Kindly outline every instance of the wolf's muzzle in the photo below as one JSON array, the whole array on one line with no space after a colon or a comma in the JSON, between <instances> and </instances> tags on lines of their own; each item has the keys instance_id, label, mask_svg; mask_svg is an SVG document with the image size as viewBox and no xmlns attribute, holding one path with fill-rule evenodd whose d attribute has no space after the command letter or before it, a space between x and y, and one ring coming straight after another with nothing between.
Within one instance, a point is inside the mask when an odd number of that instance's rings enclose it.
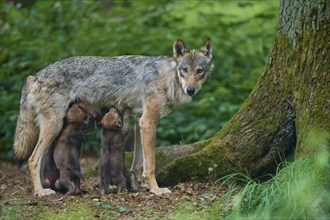
<instances>
[{"instance_id":1,"label":"wolf's muzzle","mask_svg":"<svg viewBox=\"0 0 330 220\"><path fill-rule=\"evenodd\" d=\"M195 87L188 87L186 90L188 95L193 96L195 93Z\"/></svg>"}]
</instances>

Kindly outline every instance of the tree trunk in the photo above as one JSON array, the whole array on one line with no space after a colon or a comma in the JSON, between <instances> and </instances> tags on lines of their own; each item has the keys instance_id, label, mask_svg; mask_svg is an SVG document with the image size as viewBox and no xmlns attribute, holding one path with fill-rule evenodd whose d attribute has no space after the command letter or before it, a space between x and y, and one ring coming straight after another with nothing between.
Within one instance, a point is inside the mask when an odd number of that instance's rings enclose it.
<instances>
[{"instance_id":1,"label":"tree trunk","mask_svg":"<svg viewBox=\"0 0 330 220\"><path fill-rule=\"evenodd\" d=\"M329 95L330 65L329 53L330 49L330 1L325 0L293 1L282 0L280 4L280 15L274 45L263 73L260 78L258 83L238 112L214 137L207 141L200 143L192 144L191 151L167 164L157 172L158 183L162 185L171 185L197 177L202 178L208 176L208 168L211 167L219 177L233 172L244 172L250 176L259 178L275 171L281 156L290 157L303 155L312 151L306 143L306 138L311 131L320 132L328 132L330 123L330 99ZM168 151L175 152L178 147L174 149L169 147Z\"/></svg>"}]
</instances>

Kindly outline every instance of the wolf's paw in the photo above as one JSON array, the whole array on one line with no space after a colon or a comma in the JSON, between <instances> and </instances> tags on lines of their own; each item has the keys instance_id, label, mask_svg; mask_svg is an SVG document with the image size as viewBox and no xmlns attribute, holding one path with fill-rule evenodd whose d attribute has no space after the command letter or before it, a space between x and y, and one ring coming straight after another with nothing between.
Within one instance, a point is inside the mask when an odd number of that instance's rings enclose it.
<instances>
[{"instance_id":1,"label":"wolf's paw","mask_svg":"<svg viewBox=\"0 0 330 220\"><path fill-rule=\"evenodd\" d=\"M155 194L159 196L162 195L169 193L171 193L171 191L167 188L154 188L156 189L151 189L150 192Z\"/></svg>"},{"instance_id":2,"label":"wolf's paw","mask_svg":"<svg viewBox=\"0 0 330 220\"><path fill-rule=\"evenodd\" d=\"M35 190L35 196L40 197L51 195L55 194L56 192L50 189L42 189L38 190Z\"/></svg>"}]
</instances>

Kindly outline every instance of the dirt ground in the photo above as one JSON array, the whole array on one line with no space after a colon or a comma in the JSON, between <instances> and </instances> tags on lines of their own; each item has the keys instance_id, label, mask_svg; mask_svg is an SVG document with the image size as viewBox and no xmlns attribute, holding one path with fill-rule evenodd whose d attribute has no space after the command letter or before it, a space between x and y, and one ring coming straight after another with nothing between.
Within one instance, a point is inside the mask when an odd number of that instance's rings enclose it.
<instances>
[{"instance_id":1,"label":"dirt ground","mask_svg":"<svg viewBox=\"0 0 330 220\"><path fill-rule=\"evenodd\" d=\"M163 196L156 196L143 189L135 193L124 193L120 194L112 193L101 196L99 193L99 180L98 173L91 174L97 163L98 157L81 158L82 171L86 178L81 187L85 193L80 196L66 196L62 194L58 194L41 198L34 197L28 169L26 164L20 169L13 164L4 162L0 162L0 219L54 219L55 217L59 219L77 218L82 219L135 219L156 218L163 217L167 218L169 214L175 212L180 207L187 205L192 205L198 209L206 209L209 205L223 194L223 190L214 190L212 182L196 182L182 183L168 188L173 192Z\"/></svg>"}]
</instances>

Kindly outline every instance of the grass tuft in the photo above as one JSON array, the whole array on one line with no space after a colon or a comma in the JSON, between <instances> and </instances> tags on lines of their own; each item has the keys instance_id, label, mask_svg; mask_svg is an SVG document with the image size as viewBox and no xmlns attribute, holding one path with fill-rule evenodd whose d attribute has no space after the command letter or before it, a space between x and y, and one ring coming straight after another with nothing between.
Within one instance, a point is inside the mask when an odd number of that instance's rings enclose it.
<instances>
[{"instance_id":1,"label":"grass tuft","mask_svg":"<svg viewBox=\"0 0 330 220\"><path fill-rule=\"evenodd\" d=\"M276 175L268 181L260 183L243 174L230 174L218 180L214 185L214 190L222 190L227 187L226 193L217 201L212 203L208 209L198 209L198 205L184 204L181 208L169 215L170 219L249 219L330 219L330 179L329 146L328 135L324 138L319 136L317 145L318 149L314 154L302 157L291 163L285 162L280 165Z\"/></svg>"}]
</instances>

